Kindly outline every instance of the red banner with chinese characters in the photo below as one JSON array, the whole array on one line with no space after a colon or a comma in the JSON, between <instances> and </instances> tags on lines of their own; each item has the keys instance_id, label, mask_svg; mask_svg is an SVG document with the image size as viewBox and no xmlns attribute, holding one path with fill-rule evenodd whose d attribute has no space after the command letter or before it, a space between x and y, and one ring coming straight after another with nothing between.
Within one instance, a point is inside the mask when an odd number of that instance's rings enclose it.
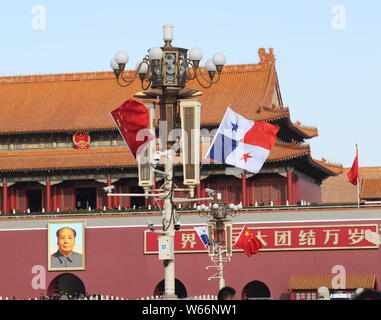
<instances>
[{"instance_id":1,"label":"red banner with chinese characters","mask_svg":"<svg viewBox=\"0 0 381 320\"><path fill-rule=\"evenodd\" d=\"M378 224L354 224L352 225L322 225L300 226L274 227L248 227L261 242L264 247L259 251L304 250L360 249L377 249L378 245L371 242L365 239L365 231L368 230L378 233ZM175 253L199 253L207 251L194 229L183 229L175 232ZM158 235L145 230L144 233L144 254L158 254L158 243L157 239ZM242 228L243 227L233 227L233 244L234 244ZM243 251L234 246L232 251Z\"/></svg>"}]
</instances>

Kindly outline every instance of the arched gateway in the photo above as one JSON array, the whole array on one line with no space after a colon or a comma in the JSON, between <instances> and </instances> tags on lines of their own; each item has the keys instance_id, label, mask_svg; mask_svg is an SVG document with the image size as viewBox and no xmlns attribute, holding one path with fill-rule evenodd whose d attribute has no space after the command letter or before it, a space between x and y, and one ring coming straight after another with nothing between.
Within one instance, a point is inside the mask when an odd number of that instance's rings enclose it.
<instances>
[{"instance_id":1,"label":"arched gateway","mask_svg":"<svg viewBox=\"0 0 381 320\"><path fill-rule=\"evenodd\" d=\"M54 278L50 283L48 287L47 294L50 296L56 294L78 295L81 294L85 295L86 293L85 285L79 277L70 273L63 273Z\"/></svg>"},{"instance_id":2,"label":"arched gateway","mask_svg":"<svg viewBox=\"0 0 381 320\"><path fill-rule=\"evenodd\" d=\"M183 283L177 279L175 279L175 293L179 299L188 297L187 296L187 291ZM164 280L163 280L159 282L155 288L154 291L153 295L156 296L162 296L164 293L164 288L165 284Z\"/></svg>"},{"instance_id":3,"label":"arched gateway","mask_svg":"<svg viewBox=\"0 0 381 320\"><path fill-rule=\"evenodd\" d=\"M270 299L271 297L270 291L267 285L264 283L260 281L255 280L250 282L243 288L242 293L242 299Z\"/></svg>"}]
</instances>

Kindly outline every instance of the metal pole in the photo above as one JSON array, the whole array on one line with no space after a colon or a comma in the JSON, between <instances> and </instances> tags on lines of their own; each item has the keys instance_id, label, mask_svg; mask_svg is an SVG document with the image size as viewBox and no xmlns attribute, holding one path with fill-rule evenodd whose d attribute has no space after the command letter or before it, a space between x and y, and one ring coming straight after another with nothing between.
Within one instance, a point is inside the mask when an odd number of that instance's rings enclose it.
<instances>
[{"instance_id":1,"label":"metal pole","mask_svg":"<svg viewBox=\"0 0 381 320\"><path fill-rule=\"evenodd\" d=\"M358 160L359 162L358 155L358 146L356 143L356 150L357 166L357 199L358 209L360 206L360 186L359 171Z\"/></svg>"},{"instance_id":2,"label":"metal pole","mask_svg":"<svg viewBox=\"0 0 381 320\"><path fill-rule=\"evenodd\" d=\"M218 262L219 280L219 287L220 291L224 286L225 288L225 282L224 275L223 270L224 272L223 257L223 253L221 247L221 245L219 245L218 250Z\"/></svg>"},{"instance_id":3,"label":"metal pole","mask_svg":"<svg viewBox=\"0 0 381 320\"><path fill-rule=\"evenodd\" d=\"M359 209L360 206L360 179L357 179L357 203Z\"/></svg>"},{"instance_id":4,"label":"metal pole","mask_svg":"<svg viewBox=\"0 0 381 320\"><path fill-rule=\"evenodd\" d=\"M175 231L174 228L174 221L172 201L173 181L173 151L168 150L165 164L165 168L166 180L164 186L164 194L166 194L164 202L164 222L165 220L163 231L168 232L168 236L174 238ZM165 298L176 298L175 291L175 262L173 257L173 260L164 260L165 270ZM174 250L174 247L171 249Z\"/></svg>"}]
</instances>

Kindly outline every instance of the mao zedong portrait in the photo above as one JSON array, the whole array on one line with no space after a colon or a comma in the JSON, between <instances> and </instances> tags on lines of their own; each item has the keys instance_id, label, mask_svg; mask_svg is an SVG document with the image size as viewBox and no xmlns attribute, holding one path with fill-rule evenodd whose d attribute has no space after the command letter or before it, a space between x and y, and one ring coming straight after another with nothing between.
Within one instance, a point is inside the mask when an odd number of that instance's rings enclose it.
<instances>
[{"instance_id":1,"label":"mao zedong portrait","mask_svg":"<svg viewBox=\"0 0 381 320\"><path fill-rule=\"evenodd\" d=\"M58 250L50 256L51 260L51 268L79 268L83 267L83 255L74 251L73 251L75 244L76 236L76 232L74 229L67 227L63 227L58 229L56 233Z\"/></svg>"}]
</instances>

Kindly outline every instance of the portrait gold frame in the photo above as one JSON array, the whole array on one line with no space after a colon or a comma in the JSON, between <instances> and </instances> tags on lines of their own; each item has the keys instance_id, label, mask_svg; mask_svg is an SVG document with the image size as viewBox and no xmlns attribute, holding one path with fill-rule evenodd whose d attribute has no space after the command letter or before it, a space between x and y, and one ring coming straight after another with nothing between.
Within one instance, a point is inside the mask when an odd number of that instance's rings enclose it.
<instances>
[{"instance_id":1,"label":"portrait gold frame","mask_svg":"<svg viewBox=\"0 0 381 320\"><path fill-rule=\"evenodd\" d=\"M48 222L47 235L47 244L48 242L47 251L48 267L48 271L67 271L82 270L86 270L86 241L85 226L85 222L83 221L76 221L70 220L72 221L50 221ZM52 268L51 265L50 253L51 245L50 241L51 225L56 225L59 224L63 227L67 224L81 224L82 228L81 229L82 234L83 262L83 266L81 267L69 268Z\"/></svg>"}]
</instances>

